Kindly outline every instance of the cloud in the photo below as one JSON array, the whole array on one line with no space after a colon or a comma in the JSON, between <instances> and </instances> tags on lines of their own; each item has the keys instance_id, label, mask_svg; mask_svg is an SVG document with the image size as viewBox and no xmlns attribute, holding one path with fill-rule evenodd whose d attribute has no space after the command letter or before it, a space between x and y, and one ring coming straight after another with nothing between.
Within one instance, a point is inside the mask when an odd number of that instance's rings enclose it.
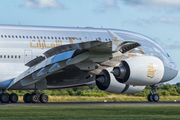
<instances>
[{"instance_id":1,"label":"cloud","mask_svg":"<svg viewBox=\"0 0 180 120\"><path fill-rule=\"evenodd\" d=\"M139 18L136 20L123 21L124 24L131 24L136 25L141 27L145 27L147 25L151 25L159 23L166 24L176 25L180 24L180 18L166 17L152 17L148 19L140 18Z\"/></svg>"},{"instance_id":2,"label":"cloud","mask_svg":"<svg viewBox=\"0 0 180 120\"><path fill-rule=\"evenodd\" d=\"M170 50L174 49L178 50L176 49L180 49L180 41L177 40L175 41L170 38L166 39L168 40L162 40L164 41L160 40L160 38L152 38L157 42L165 49L170 49Z\"/></svg>"},{"instance_id":3,"label":"cloud","mask_svg":"<svg viewBox=\"0 0 180 120\"><path fill-rule=\"evenodd\" d=\"M138 8L142 7L145 8L152 8L157 9L162 8L168 11L171 11L180 10L180 0L122 0L124 4L134 7L138 7Z\"/></svg>"},{"instance_id":4,"label":"cloud","mask_svg":"<svg viewBox=\"0 0 180 120\"><path fill-rule=\"evenodd\" d=\"M60 3L56 1L58 0L27 0L25 5L26 7L39 8L51 8L64 9L64 6Z\"/></svg>"},{"instance_id":5,"label":"cloud","mask_svg":"<svg viewBox=\"0 0 180 120\"><path fill-rule=\"evenodd\" d=\"M94 12L103 13L110 9L116 9L114 10L119 9L119 8L118 4L117 6L118 0L105 0L99 7L94 10Z\"/></svg>"}]
</instances>

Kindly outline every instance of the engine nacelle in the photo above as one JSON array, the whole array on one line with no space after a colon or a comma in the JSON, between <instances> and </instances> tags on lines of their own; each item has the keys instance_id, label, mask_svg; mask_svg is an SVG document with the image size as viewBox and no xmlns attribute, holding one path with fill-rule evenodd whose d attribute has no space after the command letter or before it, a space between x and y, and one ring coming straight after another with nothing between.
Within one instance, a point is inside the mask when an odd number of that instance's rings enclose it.
<instances>
[{"instance_id":1,"label":"engine nacelle","mask_svg":"<svg viewBox=\"0 0 180 120\"><path fill-rule=\"evenodd\" d=\"M114 75L117 81L121 83L132 85L138 85L142 86L151 85L159 83L162 79L164 74L164 66L162 62L159 58L151 56L140 56L138 57L130 58L122 61L122 62L119 67L115 67L112 72Z\"/></svg>"},{"instance_id":2,"label":"engine nacelle","mask_svg":"<svg viewBox=\"0 0 180 120\"><path fill-rule=\"evenodd\" d=\"M108 68L103 70L101 75L97 75L96 78L96 84L99 89L105 91L115 93L123 93L127 94L140 92L146 87L144 86L136 86L128 85L120 83L115 79L114 75L109 72L112 71L113 68Z\"/></svg>"}]
</instances>

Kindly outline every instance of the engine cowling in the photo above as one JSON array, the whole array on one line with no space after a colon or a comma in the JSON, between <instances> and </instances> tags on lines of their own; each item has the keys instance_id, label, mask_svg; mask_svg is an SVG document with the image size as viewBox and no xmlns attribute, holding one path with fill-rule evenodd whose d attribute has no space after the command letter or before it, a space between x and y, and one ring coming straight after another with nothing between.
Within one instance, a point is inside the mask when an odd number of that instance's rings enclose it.
<instances>
[{"instance_id":1,"label":"engine cowling","mask_svg":"<svg viewBox=\"0 0 180 120\"><path fill-rule=\"evenodd\" d=\"M137 85L142 86L147 85L151 85L159 83L162 79L164 74L164 66L162 62L159 58L151 56L140 56L138 57L130 58L122 61L119 67L115 67L112 72L114 75L117 81L121 83L133 85Z\"/></svg>"},{"instance_id":2,"label":"engine cowling","mask_svg":"<svg viewBox=\"0 0 180 120\"><path fill-rule=\"evenodd\" d=\"M140 92L146 87L144 86L136 86L128 85L120 83L115 79L114 75L109 72L113 70L113 68L106 68L108 69L104 69L101 74L96 76L96 84L99 89L105 91L115 93L124 93L126 94L131 93L135 93Z\"/></svg>"}]
</instances>

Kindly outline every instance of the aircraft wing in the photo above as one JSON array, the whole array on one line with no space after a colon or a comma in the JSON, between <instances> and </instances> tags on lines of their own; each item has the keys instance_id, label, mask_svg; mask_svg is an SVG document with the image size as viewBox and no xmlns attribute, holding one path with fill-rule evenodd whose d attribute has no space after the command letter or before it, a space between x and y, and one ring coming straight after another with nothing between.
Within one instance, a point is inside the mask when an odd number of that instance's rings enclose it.
<instances>
[{"instance_id":1,"label":"aircraft wing","mask_svg":"<svg viewBox=\"0 0 180 120\"><path fill-rule=\"evenodd\" d=\"M74 44L65 45L56 47L49 50L44 53L45 57L41 56L34 59L27 63L26 66L29 66L29 68L13 80L6 89L6 90L12 87L17 83L22 85L23 87L31 85L35 83L42 82L42 80L44 84L48 84L44 81L46 81L47 77L54 79L52 75L56 76L56 75L61 73L61 75L66 74L68 75L69 72L67 68L72 68L75 70L71 73L78 71L82 73L81 79L89 78L89 73L98 74L100 73L103 68L101 65L101 63L108 61L113 57L117 55L121 55L128 51L140 46L140 44L136 42L132 41L128 41L124 40L112 32L108 31L111 36L112 36L113 40L108 42L97 41L93 41ZM108 63L108 67L110 66L114 66L113 61ZM74 79L73 76L72 77L73 80L78 76L74 75ZM67 80L71 78L63 78ZM107 65L102 65L105 66ZM97 69L98 71L95 70ZM42 90L44 89L43 87Z\"/></svg>"}]
</instances>

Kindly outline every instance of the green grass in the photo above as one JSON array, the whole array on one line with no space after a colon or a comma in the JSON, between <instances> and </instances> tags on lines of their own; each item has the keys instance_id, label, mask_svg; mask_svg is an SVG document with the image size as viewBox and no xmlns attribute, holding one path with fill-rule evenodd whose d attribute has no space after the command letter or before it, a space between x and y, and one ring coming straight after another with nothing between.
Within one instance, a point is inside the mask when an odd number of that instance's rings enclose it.
<instances>
[{"instance_id":1,"label":"green grass","mask_svg":"<svg viewBox=\"0 0 180 120\"><path fill-rule=\"evenodd\" d=\"M139 120L172 120L180 119L180 106L12 106L1 106L0 109L0 120L29 120L47 120L45 119L52 120L81 120L110 120Z\"/></svg>"}]
</instances>

